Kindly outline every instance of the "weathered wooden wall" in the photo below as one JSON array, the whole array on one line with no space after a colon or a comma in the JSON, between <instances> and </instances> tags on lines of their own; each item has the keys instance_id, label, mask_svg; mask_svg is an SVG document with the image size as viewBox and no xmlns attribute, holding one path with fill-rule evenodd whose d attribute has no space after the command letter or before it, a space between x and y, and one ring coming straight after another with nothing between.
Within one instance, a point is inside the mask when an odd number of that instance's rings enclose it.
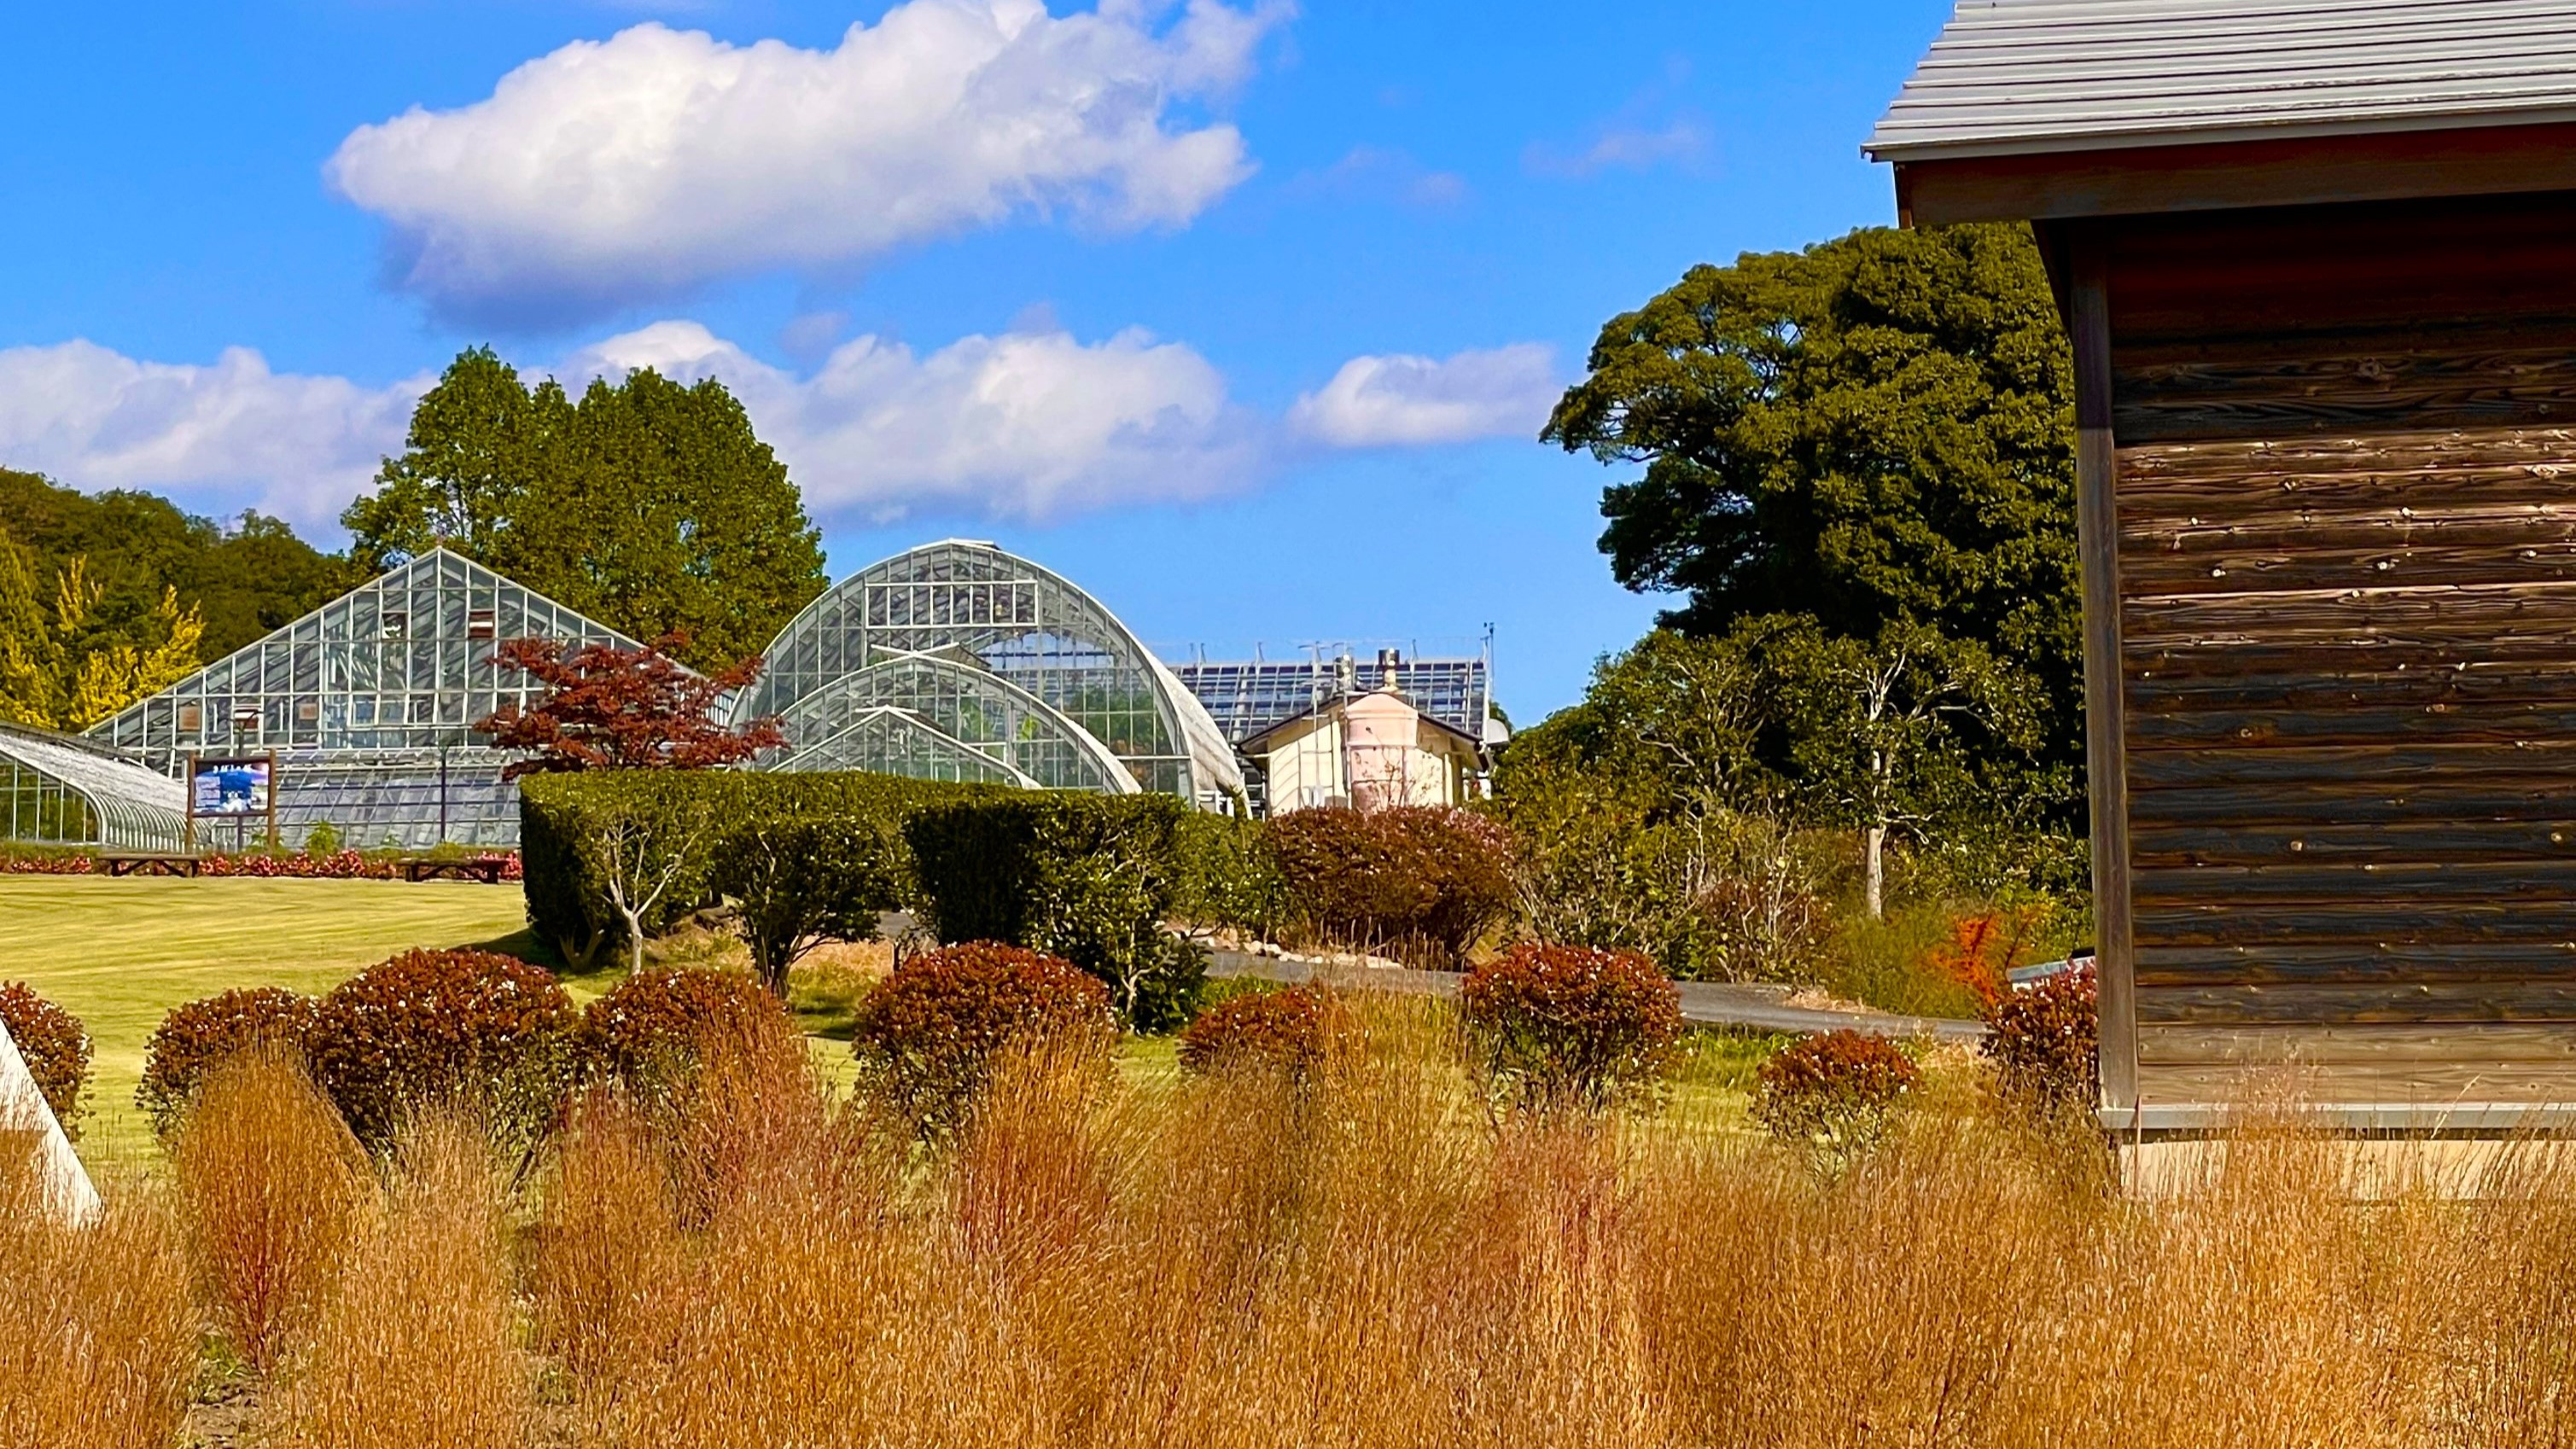
<instances>
[{"instance_id":1,"label":"weathered wooden wall","mask_svg":"<svg viewBox=\"0 0 2576 1449\"><path fill-rule=\"evenodd\" d=\"M2100 224L2109 300L2138 1093L2153 1102L2224 1100L2240 1090L2242 1062L2296 1057L2319 1097L2344 1102L2576 1100L2576 204L2550 197L2165 216Z\"/></svg>"}]
</instances>

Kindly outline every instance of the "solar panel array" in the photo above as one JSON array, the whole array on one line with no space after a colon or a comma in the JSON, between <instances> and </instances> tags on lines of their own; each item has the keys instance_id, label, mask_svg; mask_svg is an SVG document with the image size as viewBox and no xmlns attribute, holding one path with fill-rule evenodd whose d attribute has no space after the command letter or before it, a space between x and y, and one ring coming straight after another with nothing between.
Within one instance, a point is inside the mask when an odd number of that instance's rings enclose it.
<instances>
[{"instance_id":1,"label":"solar panel array","mask_svg":"<svg viewBox=\"0 0 2576 1449\"><path fill-rule=\"evenodd\" d=\"M1238 744L1274 724L1320 707L1344 693L1343 671L1348 670L1348 689L1364 694L1385 685L1389 670L1377 660L1307 660L1174 663L1171 668L1199 699L1229 740ZM1397 685L1422 714L1480 740L1489 705L1489 670L1483 658L1404 659L1391 666Z\"/></svg>"}]
</instances>

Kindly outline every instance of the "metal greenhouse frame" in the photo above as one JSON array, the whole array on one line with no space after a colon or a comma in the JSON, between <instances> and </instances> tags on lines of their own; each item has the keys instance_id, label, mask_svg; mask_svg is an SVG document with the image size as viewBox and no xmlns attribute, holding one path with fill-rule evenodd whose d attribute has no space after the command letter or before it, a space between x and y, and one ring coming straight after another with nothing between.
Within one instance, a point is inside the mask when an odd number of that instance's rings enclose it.
<instances>
[{"instance_id":1,"label":"metal greenhouse frame","mask_svg":"<svg viewBox=\"0 0 2576 1449\"><path fill-rule=\"evenodd\" d=\"M1243 778L1231 745L1196 697L1100 602L1059 575L982 542L951 540L912 549L855 573L813 602L776 638L762 682L735 702L736 721L779 715L792 742L772 768L860 768L919 774L902 753L928 748L953 761L960 750L1001 767L1002 778L1079 788L1168 792L1213 808L1242 799ZM863 717L901 722L849 735L851 724Z\"/></svg>"},{"instance_id":2,"label":"metal greenhouse frame","mask_svg":"<svg viewBox=\"0 0 2576 1449\"><path fill-rule=\"evenodd\" d=\"M0 807L8 841L46 846L91 847L149 852L180 850L185 838L185 789L177 782L83 740L10 725L0 725L0 789L5 791L5 805Z\"/></svg>"},{"instance_id":3,"label":"metal greenhouse frame","mask_svg":"<svg viewBox=\"0 0 2576 1449\"><path fill-rule=\"evenodd\" d=\"M636 641L446 549L433 548L90 729L89 738L174 773L190 752L274 751L280 836L292 846L325 823L354 846L509 845L517 839L517 791L500 777L508 756L482 743L471 727L504 704L533 702L543 691L492 662L500 642L525 637L636 648Z\"/></svg>"}]
</instances>

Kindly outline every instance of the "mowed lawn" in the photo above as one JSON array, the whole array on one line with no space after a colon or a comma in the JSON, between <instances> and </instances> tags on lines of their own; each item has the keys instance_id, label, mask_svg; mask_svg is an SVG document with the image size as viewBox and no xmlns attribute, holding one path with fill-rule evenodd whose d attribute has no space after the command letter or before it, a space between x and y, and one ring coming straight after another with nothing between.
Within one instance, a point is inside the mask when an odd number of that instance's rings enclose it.
<instances>
[{"instance_id":1,"label":"mowed lawn","mask_svg":"<svg viewBox=\"0 0 2576 1449\"><path fill-rule=\"evenodd\" d=\"M148 1037L171 1006L236 987L271 985L316 993L390 955L411 948L487 945L525 955L525 897L516 885L432 882L0 876L0 981L23 981L84 1020L95 1052L82 1155L94 1162L136 1162L148 1155L149 1131L133 1103ZM574 980L566 984L585 998L609 983Z\"/></svg>"}]
</instances>

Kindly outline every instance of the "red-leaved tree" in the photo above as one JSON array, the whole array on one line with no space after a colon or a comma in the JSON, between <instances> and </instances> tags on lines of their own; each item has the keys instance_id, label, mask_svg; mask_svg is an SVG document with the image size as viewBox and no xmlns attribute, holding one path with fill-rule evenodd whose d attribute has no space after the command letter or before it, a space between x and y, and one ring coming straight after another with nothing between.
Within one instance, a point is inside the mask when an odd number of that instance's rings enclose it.
<instances>
[{"instance_id":1,"label":"red-leaved tree","mask_svg":"<svg viewBox=\"0 0 2576 1449\"><path fill-rule=\"evenodd\" d=\"M716 705L726 693L752 685L764 662L754 655L719 673L703 676L678 663L667 651L682 646L686 637L673 633L633 651L606 644L589 644L567 654L559 641L528 638L507 641L496 653L494 661L545 684L548 695L533 706L506 705L476 726L497 747L530 753L504 771L510 779L530 773L613 768L711 768L735 763L786 742L775 718L755 719L737 730L718 719Z\"/></svg>"}]
</instances>

